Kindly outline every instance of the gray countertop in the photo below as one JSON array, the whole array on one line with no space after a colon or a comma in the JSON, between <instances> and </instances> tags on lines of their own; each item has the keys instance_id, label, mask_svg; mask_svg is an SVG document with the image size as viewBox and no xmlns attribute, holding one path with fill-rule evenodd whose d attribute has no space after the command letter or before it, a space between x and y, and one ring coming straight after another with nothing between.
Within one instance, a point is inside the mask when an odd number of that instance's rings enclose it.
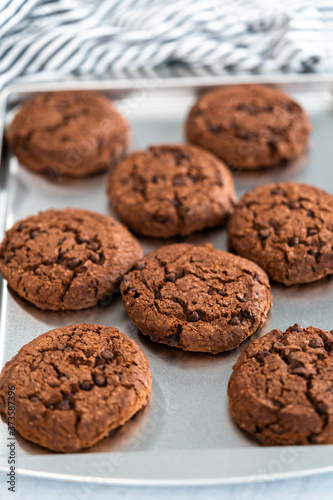
<instances>
[{"instance_id":1,"label":"gray countertop","mask_svg":"<svg viewBox=\"0 0 333 500\"><path fill-rule=\"evenodd\" d=\"M309 500L322 498L333 499L333 474L331 473L304 478L270 482L253 483L237 485L202 487L147 487L100 485L94 485L75 482L68 482L35 478L22 476L17 477L16 494L7 491L5 474L1 472L0 478L0 500L14 499L34 500L38 499L57 500L103 500L107 499L118 500L156 500L185 500L189 499L194 500L253 500Z\"/></svg>"}]
</instances>

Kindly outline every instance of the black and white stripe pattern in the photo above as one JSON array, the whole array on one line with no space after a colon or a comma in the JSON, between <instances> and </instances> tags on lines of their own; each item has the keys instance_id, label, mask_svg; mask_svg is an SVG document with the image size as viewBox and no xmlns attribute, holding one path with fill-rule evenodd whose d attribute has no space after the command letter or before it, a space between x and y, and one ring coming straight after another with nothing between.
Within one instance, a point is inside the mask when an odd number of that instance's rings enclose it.
<instances>
[{"instance_id":1,"label":"black and white stripe pattern","mask_svg":"<svg viewBox=\"0 0 333 500\"><path fill-rule=\"evenodd\" d=\"M114 73L135 71L141 68L153 68L173 62L181 62L195 67L203 64L240 72L250 71L267 72L282 70L294 72L323 71L333 71L333 0L218 0L0 0L0 87L15 81L46 80L62 79L68 77L90 75L101 77Z\"/></svg>"}]
</instances>

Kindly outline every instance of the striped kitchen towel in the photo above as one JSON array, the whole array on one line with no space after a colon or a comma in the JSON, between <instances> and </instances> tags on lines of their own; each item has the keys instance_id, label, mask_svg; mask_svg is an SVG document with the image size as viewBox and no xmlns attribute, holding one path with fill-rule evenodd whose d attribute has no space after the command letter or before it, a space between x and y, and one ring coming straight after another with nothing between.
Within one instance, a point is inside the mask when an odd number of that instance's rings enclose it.
<instances>
[{"instance_id":1,"label":"striped kitchen towel","mask_svg":"<svg viewBox=\"0 0 333 500\"><path fill-rule=\"evenodd\" d=\"M104 77L122 72L130 76L132 72L144 68L154 68L174 63L184 63L193 67L202 65L219 67L231 72L270 72L277 71L302 72L333 71L333 0L225 0L0 0L0 87L16 81L44 81L85 76Z\"/></svg>"}]
</instances>

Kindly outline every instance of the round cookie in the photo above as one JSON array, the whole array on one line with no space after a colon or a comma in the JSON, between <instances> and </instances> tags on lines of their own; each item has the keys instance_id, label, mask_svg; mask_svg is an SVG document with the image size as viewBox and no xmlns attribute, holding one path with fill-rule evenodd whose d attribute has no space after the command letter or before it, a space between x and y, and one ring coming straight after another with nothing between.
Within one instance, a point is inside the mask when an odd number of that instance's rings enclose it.
<instances>
[{"instance_id":1,"label":"round cookie","mask_svg":"<svg viewBox=\"0 0 333 500\"><path fill-rule=\"evenodd\" d=\"M210 244L195 246L187 244L173 244L159 249L148 254L136 264L134 269L125 276L121 284L121 291L125 307L130 317L142 333L150 337L152 341L161 342L188 351L209 352L214 354L235 348L263 324L272 304L272 300L268 278L262 269L250 261L216 249Z\"/></svg>"},{"instance_id":2,"label":"round cookie","mask_svg":"<svg viewBox=\"0 0 333 500\"><path fill-rule=\"evenodd\" d=\"M8 128L7 139L9 146L18 158L20 162L34 172L39 173L45 172L60 176L81 177L101 172L120 159L126 150L128 142L129 128L127 122L114 108L108 99L103 96L91 91L60 91L41 94L24 104Z\"/></svg>"},{"instance_id":3,"label":"round cookie","mask_svg":"<svg viewBox=\"0 0 333 500\"><path fill-rule=\"evenodd\" d=\"M240 428L247 432L263 445L288 445L333 444L333 333L311 327L303 328L296 324L285 332L275 329L252 343L244 350L233 368L228 387L229 402L231 414Z\"/></svg>"},{"instance_id":4,"label":"round cookie","mask_svg":"<svg viewBox=\"0 0 333 500\"><path fill-rule=\"evenodd\" d=\"M108 186L108 194L114 209L125 223L135 232L148 236L166 238L178 235L186 235L204 228L223 224L232 210L236 199L232 176L226 167L215 157L209 153L190 145L180 144L178 145L167 145L153 146L144 151L135 152L119 164L110 175Z\"/></svg>"},{"instance_id":5,"label":"round cookie","mask_svg":"<svg viewBox=\"0 0 333 500\"><path fill-rule=\"evenodd\" d=\"M23 347L5 366L0 375L0 411L6 414L8 405L8 387L15 386L16 415L15 420L16 430L26 439L57 452L72 452L91 446L108 435L111 430L123 425L147 403L151 387L151 375L148 360L143 352L137 344L115 328L96 325L77 324L66 327L58 328L41 335Z\"/></svg>"},{"instance_id":6,"label":"round cookie","mask_svg":"<svg viewBox=\"0 0 333 500\"><path fill-rule=\"evenodd\" d=\"M229 246L240 255L256 262L264 269L273 280L289 285L312 282L333 273L333 196L315 187L304 184L291 182L285 183L261 185L245 194L237 205L228 225Z\"/></svg>"},{"instance_id":7,"label":"round cookie","mask_svg":"<svg viewBox=\"0 0 333 500\"><path fill-rule=\"evenodd\" d=\"M228 164L236 168L253 169L269 167L299 156L306 147L311 128L309 119L302 107L287 95L276 89L258 85L236 85L217 89L202 96L191 109L186 124L186 133L188 141L209 150Z\"/></svg>"},{"instance_id":8,"label":"round cookie","mask_svg":"<svg viewBox=\"0 0 333 500\"><path fill-rule=\"evenodd\" d=\"M18 222L9 230L0 246L0 270L4 279L8 280L8 285L22 297L42 309L58 310L90 308L100 301L106 299L116 291L123 276L142 255L142 250L136 239L128 232L126 228L108 216L88 211L68 208L64 210L49 210L27 218Z\"/></svg>"}]
</instances>

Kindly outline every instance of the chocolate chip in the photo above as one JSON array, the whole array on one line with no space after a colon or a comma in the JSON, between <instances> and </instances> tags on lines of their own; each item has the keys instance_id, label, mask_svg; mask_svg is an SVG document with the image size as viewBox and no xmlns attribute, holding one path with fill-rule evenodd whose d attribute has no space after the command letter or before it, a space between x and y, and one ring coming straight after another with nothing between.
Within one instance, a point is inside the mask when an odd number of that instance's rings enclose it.
<instances>
[{"instance_id":1,"label":"chocolate chip","mask_svg":"<svg viewBox=\"0 0 333 500\"><path fill-rule=\"evenodd\" d=\"M324 402L320 401L322 402L317 403L316 407L316 411L321 415L326 415L327 413L327 406Z\"/></svg>"},{"instance_id":2,"label":"chocolate chip","mask_svg":"<svg viewBox=\"0 0 333 500\"><path fill-rule=\"evenodd\" d=\"M59 250L57 261L57 263L59 263L63 262L64 258L64 257L68 252L68 250L63 250L65 251Z\"/></svg>"},{"instance_id":3,"label":"chocolate chip","mask_svg":"<svg viewBox=\"0 0 333 500\"><path fill-rule=\"evenodd\" d=\"M114 357L114 355L111 350L107 349L103 351L102 351L101 355L104 359L109 360L113 359Z\"/></svg>"},{"instance_id":4,"label":"chocolate chip","mask_svg":"<svg viewBox=\"0 0 333 500\"><path fill-rule=\"evenodd\" d=\"M234 316L230 322L231 325L238 325L240 324L240 320L238 316Z\"/></svg>"},{"instance_id":5,"label":"chocolate chip","mask_svg":"<svg viewBox=\"0 0 333 500\"><path fill-rule=\"evenodd\" d=\"M11 259L13 256L13 254L8 252L7 254L6 252L4 259L5 263L9 263Z\"/></svg>"},{"instance_id":6,"label":"chocolate chip","mask_svg":"<svg viewBox=\"0 0 333 500\"><path fill-rule=\"evenodd\" d=\"M269 351L263 351L259 353L256 357L259 361L263 361L263 359L271 354Z\"/></svg>"},{"instance_id":7,"label":"chocolate chip","mask_svg":"<svg viewBox=\"0 0 333 500\"><path fill-rule=\"evenodd\" d=\"M283 431L283 427L279 424L273 424L269 427L271 431L275 434L281 434Z\"/></svg>"},{"instance_id":8,"label":"chocolate chip","mask_svg":"<svg viewBox=\"0 0 333 500\"><path fill-rule=\"evenodd\" d=\"M298 324L295 324L291 327L290 327L289 331L292 332L301 332L303 331L302 327Z\"/></svg>"},{"instance_id":9,"label":"chocolate chip","mask_svg":"<svg viewBox=\"0 0 333 500\"><path fill-rule=\"evenodd\" d=\"M318 232L318 229L314 228L307 228L307 237L309 236L313 236L318 234L319 230Z\"/></svg>"},{"instance_id":10,"label":"chocolate chip","mask_svg":"<svg viewBox=\"0 0 333 500\"><path fill-rule=\"evenodd\" d=\"M174 186L184 186L185 184L185 183L184 179L180 176L174 176L172 180L173 187Z\"/></svg>"},{"instance_id":11,"label":"chocolate chip","mask_svg":"<svg viewBox=\"0 0 333 500\"><path fill-rule=\"evenodd\" d=\"M86 243L90 243L90 241L89 237L84 236L82 235L78 235L76 238L77 243L79 244Z\"/></svg>"},{"instance_id":12,"label":"chocolate chip","mask_svg":"<svg viewBox=\"0 0 333 500\"><path fill-rule=\"evenodd\" d=\"M318 338L311 338L309 342L309 347L314 348L322 348L324 345L322 340Z\"/></svg>"},{"instance_id":13,"label":"chocolate chip","mask_svg":"<svg viewBox=\"0 0 333 500\"><path fill-rule=\"evenodd\" d=\"M130 288L126 291L126 295L130 293L131 293L132 297L135 299L139 297L140 295L137 290L133 288Z\"/></svg>"},{"instance_id":14,"label":"chocolate chip","mask_svg":"<svg viewBox=\"0 0 333 500\"><path fill-rule=\"evenodd\" d=\"M161 293L160 292L156 292L155 295L155 299L159 300L160 298L161 300Z\"/></svg>"},{"instance_id":15,"label":"chocolate chip","mask_svg":"<svg viewBox=\"0 0 333 500\"><path fill-rule=\"evenodd\" d=\"M170 273L168 273L165 278L167 279L165 280L173 283L175 283L175 282L177 278L177 277L176 273L172 272Z\"/></svg>"},{"instance_id":16,"label":"chocolate chip","mask_svg":"<svg viewBox=\"0 0 333 500\"><path fill-rule=\"evenodd\" d=\"M189 160L189 158L183 151L179 150L178 150L174 152L174 156L175 160L177 166L181 165L184 161Z\"/></svg>"},{"instance_id":17,"label":"chocolate chip","mask_svg":"<svg viewBox=\"0 0 333 500\"><path fill-rule=\"evenodd\" d=\"M266 240L270 235L270 231L267 229L261 229L258 233L260 239L262 240Z\"/></svg>"},{"instance_id":18,"label":"chocolate chip","mask_svg":"<svg viewBox=\"0 0 333 500\"><path fill-rule=\"evenodd\" d=\"M74 269L76 268L82 263L80 259L76 258L69 260L67 265L68 265L69 268L73 270Z\"/></svg>"},{"instance_id":19,"label":"chocolate chip","mask_svg":"<svg viewBox=\"0 0 333 500\"><path fill-rule=\"evenodd\" d=\"M222 290L217 290L217 292L220 296L225 297L228 295L227 292L226 292Z\"/></svg>"},{"instance_id":20,"label":"chocolate chip","mask_svg":"<svg viewBox=\"0 0 333 500\"><path fill-rule=\"evenodd\" d=\"M97 386L101 387L105 385L106 381L105 377L103 375L99 374L95 374L94 377L94 381Z\"/></svg>"},{"instance_id":21,"label":"chocolate chip","mask_svg":"<svg viewBox=\"0 0 333 500\"><path fill-rule=\"evenodd\" d=\"M101 298L98 300L98 304L103 305L101 306L106 306L110 304L111 303L113 299L113 295L107 295L103 298Z\"/></svg>"},{"instance_id":22,"label":"chocolate chip","mask_svg":"<svg viewBox=\"0 0 333 500\"><path fill-rule=\"evenodd\" d=\"M135 269L138 270L144 270L146 268L146 264L143 262L137 262L135 265Z\"/></svg>"},{"instance_id":23,"label":"chocolate chip","mask_svg":"<svg viewBox=\"0 0 333 500\"><path fill-rule=\"evenodd\" d=\"M106 369L105 368L105 365L103 364L99 364L97 367L97 369L102 370Z\"/></svg>"},{"instance_id":24,"label":"chocolate chip","mask_svg":"<svg viewBox=\"0 0 333 500\"><path fill-rule=\"evenodd\" d=\"M67 399L65 399L56 404L56 409L61 410L69 410L70 408L70 401Z\"/></svg>"},{"instance_id":25,"label":"chocolate chip","mask_svg":"<svg viewBox=\"0 0 333 500\"><path fill-rule=\"evenodd\" d=\"M31 230L30 233L30 237L31 239L35 239L40 233L40 230L36 229L35 230Z\"/></svg>"},{"instance_id":26,"label":"chocolate chip","mask_svg":"<svg viewBox=\"0 0 333 500\"><path fill-rule=\"evenodd\" d=\"M308 373L308 369L303 366L298 366L292 369L292 373L298 375L307 375Z\"/></svg>"},{"instance_id":27,"label":"chocolate chip","mask_svg":"<svg viewBox=\"0 0 333 500\"><path fill-rule=\"evenodd\" d=\"M201 318L198 312L197 311L193 311L188 317L188 321L191 322L196 322L200 320Z\"/></svg>"},{"instance_id":28,"label":"chocolate chip","mask_svg":"<svg viewBox=\"0 0 333 500\"><path fill-rule=\"evenodd\" d=\"M67 346L64 348L64 352L69 352L73 351L73 348L69 346Z\"/></svg>"},{"instance_id":29,"label":"chocolate chip","mask_svg":"<svg viewBox=\"0 0 333 500\"><path fill-rule=\"evenodd\" d=\"M87 248L94 251L98 250L100 247L99 243L95 241L92 241L87 244Z\"/></svg>"},{"instance_id":30,"label":"chocolate chip","mask_svg":"<svg viewBox=\"0 0 333 500\"><path fill-rule=\"evenodd\" d=\"M236 137L240 138L240 139L248 141L253 139L257 136L254 133L248 130L244 129L240 129L235 133Z\"/></svg>"},{"instance_id":31,"label":"chocolate chip","mask_svg":"<svg viewBox=\"0 0 333 500\"><path fill-rule=\"evenodd\" d=\"M271 112L274 110L274 106L272 104L266 103L264 105L264 109L265 111L270 113Z\"/></svg>"},{"instance_id":32,"label":"chocolate chip","mask_svg":"<svg viewBox=\"0 0 333 500\"><path fill-rule=\"evenodd\" d=\"M179 342L179 340L178 335L174 334L173 334L169 336L165 339L166 344L172 347L177 346Z\"/></svg>"},{"instance_id":33,"label":"chocolate chip","mask_svg":"<svg viewBox=\"0 0 333 500\"><path fill-rule=\"evenodd\" d=\"M293 110L293 106L292 102L281 102L280 104L283 108L289 112L292 112Z\"/></svg>"},{"instance_id":34,"label":"chocolate chip","mask_svg":"<svg viewBox=\"0 0 333 500\"><path fill-rule=\"evenodd\" d=\"M251 115L255 115L257 114L257 110L253 107L249 105L245 104L240 104L235 108L238 110L244 111L249 114Z\"/></svg>"},{"instance_id":35,"label":"chocolate chip","mask_svg":"<svg viewBox=\"0 0 333 500\"><path fill-rule=\"evenodd\" d=\"M133 189L134 191L142 194L144 193L145 189L142 185L137 185L139 184L135 185L134 184Z\"/></svg>"},{"instance_id":36,"label":"chocolate chip","mask_svg":"<svg viewBox=\"0 0 333 500\"><path fill-rule=\"evenodd\" d=\"M294 236L290 238L289 237L288 244L290 247L294 247L300 243L300 239L298 237Z\"/></svg>"},{"instance_id":37,"label":"chocolate chip","mask_svg":"<svg viewBox=\"0 0 333 500\"><path fill-rule=\"evenodd\" d=\"M153 176L151 180L152 183L161 185L162 184L164 183L164 178L161 176Z\"/></svg>"},{"instance_id":38,"label":"chocolate chip","mask_svg":"<svg viewBox=\"0 0 333 500\"><path fill-rule=\"evenodd\" d=\"M100 262L101 258L102 257L98 254L93 254L90 256L90 260L94 263L98 264Z\"/></svg>"},{"instance_id":39,"label":"chocolate chip","mask_svg":"<svg viewBox=\"0 0 333 500\"><path fill-rule=\"evenodd\" d=\"M38 396L34 395L32 396L30 396L29 399L31 402L38 402L39 400Z\"/></svg>"},{"instance_id":40,"label":"chocolate chip","mask_svg":"<svg viewBox=\"0 0 333 500\"><path fill-rule=\"evenodd\" d=\"M238 300L243 303L247 301L247 299L244 294L237 294L236 296L237 300Z\"/></svg>"},{"instance_id":41,"label":"chocolate chip","mask_svg":"<svg viewBox=\"0 0 333 500\"><path fill-rule=\"evenodd\" d=\"M216 134L220 133L222 129L220 125L214 124L209 124L208 127L209 131L214 134Z\"/></svg>"},{"instance_id":42,"label":"chocolate chip","mask_svg":"<svg viewBox=\"0 0 333 500\"><path fill-rule=\"evenodd\" d=\"M288 207L293 210L293 209L297 209L301 206L300 205L297 201L293 200L291 200L290 202L289 200Z\"/></svg>"},{"instance_id":43,"label":"chocolate chip","mask_svg":"<svg viewBox=\"0 0 333 500\"><path fill-rule=\"evenodd\" d=\"M283 189L279 187L277 187L272 190L271 189L271 194L274 195L285 195L285 193Z\"/></svg>"},{"instance_id":44,"label":"chocolate chip","mask_svg":"<svg viewBox=\"0 0 333 500\"><path fill-rule=\"evenodd\" d=\"M17 228L17 232L21 232L26 226L25 224L21 223Z\"/></svg>"},{"instance_id":45,"label":"chocolate chip","mask_svg":"<svg viewBox=\"0 0 333 500\"><path fill-rule=\"evenodd\" d=\"M91 389L92 385L90 381L89 380L85 380L81 382L80 383L79 385L81 389L85 391L89 391Z\"/></svg>"},{"instance_id":46,"label":"chocolate chip","mask_svg":"<svg viewBox=\"0 0 333 500\"><path fill-rule=\"evenodd\" d=\"M151 336L150 334L150 339L155 342L159 342L160 341L160 337L158 335L154 334L152 334Z\"/></svg>"},{"instance_id":47,"label":"chocolate chip","mask_svg":"<svg viewBox=\"0 0 333 500\"><path fill-rule=\"evenodd\" d=\"M153 217L154 221L158 222L159 223L164 224L168 221L168 217L162 215L156 214Z\"/></svg>"},{"instance_id":48,"label":"chocolate chip","mask_svg":"<svg viewBox=\"0 0 333 500\"><path fill-rule=\"evenodd\" d=\"M244 309L246 310L241 310L241 312L242 316L246 319L250 319L252 316L252 315L251 311Z\"/></svg>"},{"instance_id":49,"label":"chocolate chip","mask_svg":"<svg viewBox=\"0 0 333 500\"><path fill-rule=\"evenodd\" d=\"M274 140L270 140L268 143L268 147L269 147L272 153L276 153L278 150L278 143Z\"/></svg>"}]
</instances>

